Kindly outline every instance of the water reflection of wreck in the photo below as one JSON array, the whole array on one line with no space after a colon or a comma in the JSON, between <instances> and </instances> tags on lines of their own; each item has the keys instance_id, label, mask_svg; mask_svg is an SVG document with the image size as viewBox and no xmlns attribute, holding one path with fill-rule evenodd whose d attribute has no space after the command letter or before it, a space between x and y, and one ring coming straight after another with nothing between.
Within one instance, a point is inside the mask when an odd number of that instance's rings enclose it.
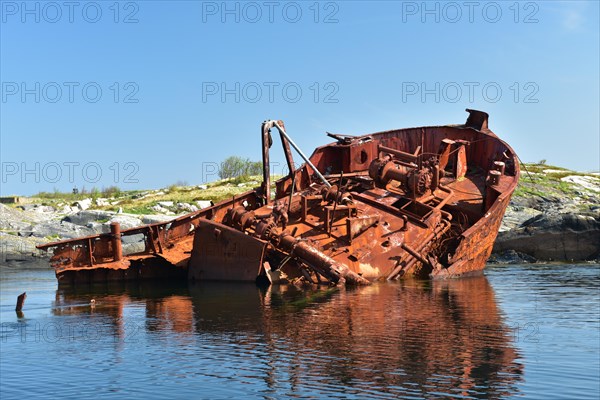
<instances>
[{"instance_id":1,"label":"water reflection of wreck","mask_svg":"<svg viewBox=\"0 0 600 400\"><path fill-rule=\"evenodd\" d=\"M515 152L488 128L488 113L468 109L470 114L465 124L401 129L358 136L328 134L337 141L318 148L307 158L286 132L282 121L265 121L261 127L263 168L263 183L260 187L206 209L182 216L168 223L153 224L121 231L118 225L112 225L112 233L47 244L38 247L53 250L51 261L60 282L81 283L97 281L153 279L171 276L187 277L192 280L276 281L282 274L312 282L366 284L375 280L390 280L406 277L444 277L470 274L482 271L489 255L505 210L519 178L519 166ZM271 196L269 150L273 142L271 130L278 130L290 173L275 183L275 198ZM129 254L123 250L123 243L139 240L143 248ZM291 150L292 146L306 162L296 168Z\"/></svg>"},{"instance_id":2,"label":"water reflection of wreck","mask_svg":"<svg viewBox=\"0 0 600 400\"><path fill-rule=\"evenodd\" d=\"M200 340L209 341L211 352L221 352L217 357L248 357L250 364L263 374L265 384L305 393L326 386L351 388L357 392L373 390L391 395L425 395L431 392L497 398L516 393L516 384L521 378L522 366L516 362L517 356L510 330L502 321L492 289L484 276L469 279L431 282L415 281L398 284L380 284L354 289L335 289L303 291L291 285L276 285L264 290L251 285L228 283L190 284L189 288L179 288L171 295L163 288L154 293L151 285L104 296L96 295L98 305L93 313L104 313L114 321L114 330L126 330L126 309L133 303L145 303L145 320L143 330L160 332L162 337L171 335L189 351L201 351ZM89 299L89 291L79 295L69 289L60 289L57 294L58 306ZM120 306L103 308L101 304L115 304ZM198 360L207 356L198 353Z\"/></svg>"}]
</instances>

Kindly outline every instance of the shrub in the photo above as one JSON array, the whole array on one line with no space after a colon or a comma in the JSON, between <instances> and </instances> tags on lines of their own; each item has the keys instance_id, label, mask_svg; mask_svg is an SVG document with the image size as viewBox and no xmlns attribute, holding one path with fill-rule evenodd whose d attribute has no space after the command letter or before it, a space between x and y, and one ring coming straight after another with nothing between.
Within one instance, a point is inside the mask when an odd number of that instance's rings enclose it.
<instances>
[{"instance_id":1,"label":"shrub","mask_svg":"<svg viewBox=\"0 0 600 400\"><path fill-rule=\"evenodd\" d=\"M262 162L254 162L247 158L245 159L238 156L231 156L222 161L219 171L219 178L224 179L242 177L261 174L262 168Z\"/></svg>"},{"instance_id":2,"label":"shrub","mask_svg":"<svg viewBox=\"0 0 600 400\"><path fill-rule=\"evenodd\" d=\"M121 195L121 191L119 187L115 186L111 186L107 188L103 188L102 194L104 198L105 197L109 198L112 197L118 197Z\"/></svg>"}]
</instances>

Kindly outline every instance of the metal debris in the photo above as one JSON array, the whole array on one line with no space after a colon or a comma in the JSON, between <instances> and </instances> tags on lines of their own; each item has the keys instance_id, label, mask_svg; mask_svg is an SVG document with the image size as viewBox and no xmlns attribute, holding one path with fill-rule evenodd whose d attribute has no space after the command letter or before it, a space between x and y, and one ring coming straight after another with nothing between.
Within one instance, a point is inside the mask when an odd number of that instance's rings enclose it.
<instances>
[{"instance_id":1,"label":"metal debris","mask_svg":"<svg viewBox=\"0 0 600 400\"><path fill-rule=\"evenodd\" d=\"M55 250L51 261L60 282L145 279L185 274L193 280L279 281L283 279L313 283L364 285L376 280L389 280L408 277L450 277L482 271L490 254L502 217L519 179L519 165L514 151L488 129L488 114L468 109L470 115L465 125L424 127L395 130L360 136L327 134L338 142L317 148L310 157L305 156L287 133L283 121L265 121L261 127L263 168L263 185L234 198L165 223L152 224L121 231L118 224L111 225L111 233L42 245L37 248ZM269 151L273 143L271 128L278 130L290 173L275 183L275 199L271 198ZM144 235L144 250L134 254L123 254L121 243L123 236ZM295 149L306 162L295 168L291 148Z\"/></svg>"}]
</instances>

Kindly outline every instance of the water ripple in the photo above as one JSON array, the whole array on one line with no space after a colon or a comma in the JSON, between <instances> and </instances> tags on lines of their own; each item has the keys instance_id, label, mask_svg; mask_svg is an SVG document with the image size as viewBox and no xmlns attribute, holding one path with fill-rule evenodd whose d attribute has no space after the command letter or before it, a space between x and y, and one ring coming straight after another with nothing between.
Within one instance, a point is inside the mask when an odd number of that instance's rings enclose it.
<instances>
[{"instance_id":1,"label":"water ripple","mask_svg":"<svg viewBox=\"0 0 600 400\"><path fill-rule=\"evenodd\" d=\"M291 286L272 287L264 291L252 285L234 284L104 286L78 290L56 289L54 277L45 271L28 270L1 275L0 312L2 328L0 335L0 397L4 399L29 397L42 398L142 397L151 399L168 397L213 398L405 398L409 399L438 398L598 398L600 339L600 266L537 266L490 267L485 277L444 282L406 282L374 285L367 288L305 290ZM11 303L21 291L28 290L24 319L17 319Z\"/></svg>"}]
</instances>

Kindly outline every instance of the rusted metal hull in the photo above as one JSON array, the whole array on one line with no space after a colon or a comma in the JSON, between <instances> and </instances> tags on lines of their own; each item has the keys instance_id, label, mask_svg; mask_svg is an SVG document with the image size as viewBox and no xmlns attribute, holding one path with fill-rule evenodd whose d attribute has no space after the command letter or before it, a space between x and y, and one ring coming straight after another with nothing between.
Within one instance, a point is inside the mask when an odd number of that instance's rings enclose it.
<instances>
[{"instance_id":1,"label":"rusted metal hull","mask_svg":"<svg viewBox=\"0 0 600 400\"><path fill-rule=\"evenodd\" d=\"M288 281L316 283L365 285L374 280L390 280L410 277L448 278L481 272L490 254L505 210L519 179L519 165L514 151L487 128L487 113L467 109L471 113L465 125L410 128L353 137L329 134L338 142L317 148L310 157L306 157L288 135L282 121L266 121L261 128L263 148L263 186L237 197L169 222L120 231L118 226L113 227L112 233L44 245L39 248L55 248L51 261L59 279L66 275L75 283L81 273L91 280L125 279L135 264L137 278L152 277L156 272L144 274L152 260L160 260L175 277L185 273L191 280ZM269 150L272 144L271 129L279 131L290 173L275 183L275 198L271 198ZM120 243L123 236L138 235L144 238L145 250L135 254L122 254ZM306 162L296 169L292 156L292 146Z\"/></svg>"}]
</instances>

